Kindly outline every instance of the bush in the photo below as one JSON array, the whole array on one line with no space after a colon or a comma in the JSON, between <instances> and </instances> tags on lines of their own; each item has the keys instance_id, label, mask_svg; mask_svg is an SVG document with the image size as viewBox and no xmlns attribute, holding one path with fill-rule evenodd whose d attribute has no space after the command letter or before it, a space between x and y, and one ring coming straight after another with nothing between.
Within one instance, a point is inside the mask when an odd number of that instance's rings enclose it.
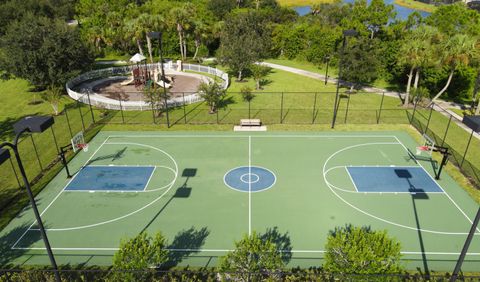
<instances>
[{"instance_id":1,"label":"bush","mask_svg":"<svg viewBox=\"0 0 480 282\"><path fill-rule=\"evenodd\" d=\"M392 274L399 273L402 269L400 265L401 249L400 243L393 239L388 237L386 231L373 231L369 228L365 227L356 227L348 225L344 227L338 227L330 233L327 239L326 252L324 268L329 272L343 274L355 274L359 275L366 274Z\"/></svg>"}]
</instances>

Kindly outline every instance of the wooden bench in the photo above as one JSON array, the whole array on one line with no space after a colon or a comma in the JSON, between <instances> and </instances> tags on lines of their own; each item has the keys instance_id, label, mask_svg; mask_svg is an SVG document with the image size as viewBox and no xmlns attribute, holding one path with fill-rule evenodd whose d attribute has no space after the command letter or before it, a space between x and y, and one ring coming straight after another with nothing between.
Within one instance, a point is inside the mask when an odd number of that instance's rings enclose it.
<instances>
[{"instance_id":1,"label":"wooden bench","mask_svg":"<svg viewBox=\"0 0 480 282\"><path fill-rule=\"evenodd\" d=\"M241 119L240 121L240 125L243 126L261 126L261 122L260 119Z\"/></svg>"}]
</instances>

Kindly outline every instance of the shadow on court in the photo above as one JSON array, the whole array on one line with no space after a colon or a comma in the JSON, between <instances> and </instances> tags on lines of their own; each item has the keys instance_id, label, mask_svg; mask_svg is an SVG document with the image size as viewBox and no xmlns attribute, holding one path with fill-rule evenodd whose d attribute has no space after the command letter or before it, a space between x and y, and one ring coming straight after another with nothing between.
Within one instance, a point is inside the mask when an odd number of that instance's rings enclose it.
<instances>
[{"instance_id":1,"label":"shadow on court","mask_svg":"<svg viewBox=\"0 0 480 282\"><path fill-rule=\"evenodd\" d=\"M161 214L174 198L187 198L190 196L192 188L187 185L190 178L195 176L197 172L197 168L185 168L182 173L182 177L186 178L184 183L183 183L181 187L177 188L175 192L165 204L156 214L142 230L141 232L144 232L158 217Z\"/></svg>"},{"instance_id":2,"label":"shadow on court","mask_svg":"<svg viewBox=\"0 0 480 282\"><path fill-rule=\"evenodd\" d=\"M90 160L85 166L87 166L93 163L98 161L110 159L112 162L122 158L123 156L124 158L124 154L128 147L124 147L124 148L112 154L101 156L95 158Z\"/></svg>"},{"instance_id":3,"label":"shadow on court","mask_svg":"<svg viewBox=\"0 0 480 282\"><path fill-rule=\"evenodd\" d=\"M175 237L171 244L167 247L170 249L168 260L164 267L170 268L174 267L180 263L183 259L194 253L203 246L207 237L210 233L206 227L204 227L198 230L193 227L189 228L190 229L180 231Z\"/></svg>"},{"instance_id":4,"label":"shadow on court","mask_svg":"<svg viewBox=\"0 0 480 282\"><path fill-rule=\"evenodd\" d=\"M23 256L27 250L21 249L13 249L11 248L15 243L24 233L28 229L30 225L24 224L13 229L0 237L0 267L5 268L12 265L12 261L19 257ZM39 232L29 231L28 234L23 237L17 245L18 247L27 248L37 242L42 240Z\"/></svg>"},{"instance_id":5,"label":"shadow on court","mask_svg":"<svg viewBox=\"0 0 480 282\"><path fill-rule=\"evenodd\" d=\"M268 228L266 232L264 234L260 234L260 240L265 241L269 240L276 245L276 248L282 252L282 256L281 254L282 259L285 264L289 263L292 257L292 252L291 254L292 247L290 237L288 233L289 232L282 233L279 231L277 226L276 226L272 228Z\"/></svg>"},{"instance_id":6,"label":"shadow on court","mask_svg":"<svg viewBox=\"0 0 480 282\"><path fill-rule=\"evenodd\" d=\"M428 262L425 254L425 250L423 238L416 204L416 200L428 200L429 198L427 193L422 189L414 187L410 180L412 176L408 170L404 169L396 169L395 172L399 178L404 178L408 182L410 195L411 195L413 209L415 218L418 237L422 255L422 259L423 263L424 273L426 280L429 280L429 275L430 277ZM422 271L419 269L420 273Z\"/></svg>"}]
</instances>

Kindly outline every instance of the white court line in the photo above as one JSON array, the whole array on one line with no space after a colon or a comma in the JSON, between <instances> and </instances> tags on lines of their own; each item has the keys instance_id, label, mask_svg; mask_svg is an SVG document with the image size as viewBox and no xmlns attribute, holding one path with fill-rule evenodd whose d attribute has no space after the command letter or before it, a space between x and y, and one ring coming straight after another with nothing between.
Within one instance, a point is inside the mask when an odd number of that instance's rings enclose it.
<instances>
[{"instance_id":1,"label":"white court line","mask_svg":"<svg viewBox=\"0 0 480 282\"><path fill-rule=\"evenodd\" d=\"M249 166L248 164L249 170L249 184L248 182L249 190L249 230L249 237L251 234L252 219L251 204L251 165L252 165L251 160L251 136L247 136L249 137L248 139L249 141L248 146L249 146L248 150Z\"/></svg>"},{"instance_id":2,"label":"white court line","mask_svg":"<svg viewBox=\"0 0 480 282\"><path fill-rule=\"evenodd\" d=\"M349 150L353 148L370 145L399 145L404 145L397 142L391 143L385 143L373 142L371 143L364 143L348 146L338 150L329 156L324 163L322 172L323 174L324 181L327 185L331 192L339 199L347 205L357 211L380 221L399 227L405 228L410 230L426 232L435 234L450 235L467 235L467 232L449 232L437 231L426 229L418 229L418 228L405 225L397 223L387 220L375 215L365 211L354 205L340 196L335 190L333 185L328 181L326 173L327 170L326 167L329 161L338 154L344 151ZM480 235L480 233L476 233L475 235Z\"/></svg>"},{"instance_id":3,"label":"white court line","mask_svg":"<svg viewBox=\"0 0 480 282\"><path fill-rule=\"evenodd\" d=\"M422 167L425 171L431 178L444 192L444 193L447 197L455 206L464 216L470 223L471 224L473 224L473 222L459 206L450 196L434 179L423 166L420 162L419 164L421 168ZM408 150L402 142L395 136L396 140L406 149L408 153ZM476 229L478 233L480 230L478 226Z\"/></svg>"},{"instance_id":4,"label":"white court line","mask_svg":"<svg viewBox=\"0 0 480 282\"><path fill-rule=\"evenodd\" d=\"M244 138L249 137L246 135L109 135L108 138ZM273 138L277 137L282 138L340 138L344 137L353 138L391 138L395 135L327 135L329 136L323 135L258 135L254 135L255 138Z\"/></svg>"},{"instance_id":5,"label":"white court line","mask_svg":"<svg viewBox=\"0 0 480 282\"><path fill-rule=\"evenodd\" d=\"M138 191L120 190L65 190L64 193L149 193L158 191L166 189L173 185L176 180L175 177L171 182L161 187L153 189L147 190ZM164 168L170 170L174 175L176 174L175 170L169 167L165 166L149 166L147 167ZM137 166L133 166L131 167L135 167Z\"/></svg>"},{"instance_id":6,"label":"white court line","mask_svg":"<svg viewBox=\"0 0 480 282\"><path fill-rule=\"evenodd\" d=\"M436 192L434 191L423 192L423 193L428 194L445 194L445 191L432 177L422 166L401 166L403 165L397 166L393 165L389 166L381 165L377 165L379 166L348 166L348 167L357 168L369 167L376 168L408 168L419 168L423 170L428 177L439 187L441 191ZM345 166L346 169L354 185L357 190L357 192L365 194L393 194L412 194L412 192L383 192L363 191L359 192L353 180L353 179L348 170L347 166ZM344 189L341 189L335 186L334 187L340 190L344 191ZM328 172L332 169L328 169L326 173L328 174ZM349 192L351 191L346 191ZM418 193L420 192L415 192Z\"/></svg>"},{"instance_id":7,"label":"white court line","mask_svg":"<svg viewBox=\"0 0 480 282\"><path fill-rule=\"evenodd\" d=\"M184 248L186 249L178 248L166 248L166 250L174 252L230 252L235 250L229 249L196 249ZM69 248L55 247L51 250L66 251L116 251L120 248L79 248L71 247ZM423 255L421 254L430 255L448 255L457 256L461 254L458 252L429 252L407 251L401 251L401 254L408 255ZM283 253L325 253L328 251L322 250L276 250ZM46 247L32 247L24 248L22 247L17 249L28 250L46 250ZM480 256L480 253L467 253L466 256Z\"/></svg>"},{"instance_id":8,"label":"white court line","mask_svg":"<svg viewBox=\"0 0 480 282\"><path fill-rule=\"evenodd\" d=\"M144 191L146 190L153 176L156 169L156 166L155 166L152 172L151 173L151 174L143 190Z\"/></svg>"},{"instance_id":9,"label":"white court line","mask_svg":"<svg viewBox=\"0 0 480 282\"><path fill-rule=\"evenodd\" d=\"M359 192L357 187L350 173L349 172L348 168L345 166L345 169L347 173L348 174L351 181L357 193L358 192Z\"/></svg>"},{"instance_id":10,"label":"white court line","mask_svg":"<svg viewBox=\"0 0 480 282\"><path fill-rule=\"evenodd\" d=\"M44 210L40 213L40 218L50 207L59 197L65 190L66 188L70 183L75 178L77 174L75 174L67 183L64 187L55 197ZM36 222L36 220L34 220L34 221L28 228L18 239L12 246L11 249L17 249L15 246L27 233ZM98 151L107 141L109 137L107 137L104 141L90 157L85 163L82 167L83 168L92 158Z\"/></svg>"}]
</instances>

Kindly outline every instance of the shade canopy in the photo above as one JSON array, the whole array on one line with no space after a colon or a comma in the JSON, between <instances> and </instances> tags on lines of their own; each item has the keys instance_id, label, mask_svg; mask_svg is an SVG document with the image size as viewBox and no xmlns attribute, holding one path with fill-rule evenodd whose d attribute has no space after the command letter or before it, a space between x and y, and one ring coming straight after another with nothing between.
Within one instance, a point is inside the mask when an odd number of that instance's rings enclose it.
<instances>
[{"instance_id":1,"label":"shade canopy","mask_svg":"<svg viewBox=\"0 0 480 282\"><path fill-rule=\"evenodd\" d=\"M461 121L471 129L475 131L475 132L479 132L480 130L480 116L464 116L463 121Z\"/></svg>"},{"instance_id":2,"label":"shade canopy","mask_svg":"<svg viewBox=\"0 0 480 282\"><path fill-rule=\"evenodd\" d=\"M136 63L142 62L142 61L146 60L146 57L138 53L137 53L129 59L131 60L129 61Z\"/></svg>"},{"instance_id":3,"label":"shade canopy","mask_svg":"<svg viewBox=\"0 0 480 282\"><path fill-rule=\"evenodd\" d=\"M50 116L28 116L23 118L17 122L13 125L15 133L18 134L26 129L30 132L37 133L43 132L54 124L54 118Z\"/></svg>"},{"instance_id":4,"label":"shade canopy","mask_svg":"<svg viewBox=\"0 0 480 282\"><path fill-rule=\"evenodd\" d=\"M8 149L2 148L0 148L0 164L4 163L4 162L10 158L10 154Z\"/></svg>"}]
</instances>

